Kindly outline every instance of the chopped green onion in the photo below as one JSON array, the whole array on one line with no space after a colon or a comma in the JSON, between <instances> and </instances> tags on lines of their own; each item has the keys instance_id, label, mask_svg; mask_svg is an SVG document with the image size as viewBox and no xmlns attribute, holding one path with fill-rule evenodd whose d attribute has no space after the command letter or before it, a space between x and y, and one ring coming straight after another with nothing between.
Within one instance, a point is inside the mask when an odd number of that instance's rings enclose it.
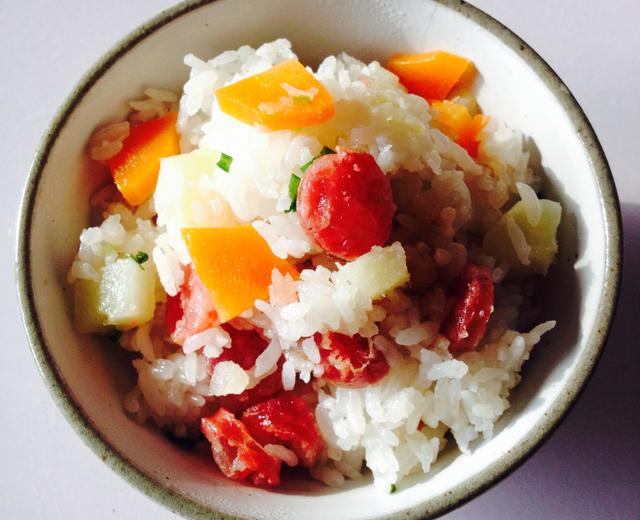
<instances>
[{"instance_id":1,"label":"chopped green onion","mask_svg":"<svg viewBox=\"0 0 640 520\"><path fill-rule=\"evenodd\" d=\"M233 159L231 156L224 153L221 153L221 155L219 161L217 162L217 166L224 171L228 173L229 173L231 165L233 161Z\"/></svg>"},{"instance_id":2,"label":"chopped green onion","mask_svg":"<svg viewBox=\"0 0 640 520\"><path fill-rule=\"evenodd\" d=\"M336 153L336 152L328 147L324 146L323 147L317 156L313 157L312 159L305 163L300 167L300 170L304 173L311 165L314 161L320 157L328 154L332 154Z\"/></svg>"},{"instance_id":3,"label":"chopped green onion","mask_svg":"<svg viewBox=\"0 0 640 520\"><path fill-rule=\"evenodd\" d=\"M309 168L316 158L317 157L315 157L310 160L302 165L301 164L300 170L304 173Z\"/></svg>"},{"instance_id":4,"label":"chopped green onion","mask_svg":"<svg viewBox=\"0 0 640 520\"><path fill-rule=\"evenodd\" d=\"M297 174L292 174L290 181L288 190L289 192L289 196L292 202L289 208L284 212L289 212L296 211L297 207L297 193L301 178ZM324 146L321 150L318 155L314 156L313 158L302 165L300 167L301 172L304 173L311 165L315 160L324 155L337 153L328 147Z\"/></svg>"},{"instance_id":5,"label":"chopped green onion","mask_svg":"<svg viewBox=\"0 0 640 520\"><path fill-rule=\"evenodd\" d=\"M324 145L319 154L319 156L321 156L331 154L335 154L336 152L332 149Z\"/></svg>"},{"instance_id":6,"label":"chopped green onion","mask_svg":"<svg viewBox=\"0 0 640 520\"><path fill-rule=\"evenodd\" d=\"M295 174L292 174L289 184L288 191L289 196L291 200L291 204L288 210L284 212L289 212L296 211L297 207L297 193L301 178Z\"/></svg>"},{"instance_id":7,"label":"chopped green onion","mask_svg":"<svg viewBox=\"0 0 640 520\"><path fill-rule=\"evenodd\" d=\"M141 265L146 262L149 258L148 254L143 251L138 251L135 255L130 253L129 257L133 260L140 265L140 266L144 271L144 267Z\"/></svg>"},{"instance_id":8,"label":"chopped green onion","mask_svg":"<svg viewBox=\"0 0 640 520\"><path fill-rule=\"evenodd\" d=\"M397 491L397 487L396 484L391 484L390 489L390 493L395 493Z\"/></svg>"},{"instance_id":9,"label":"chopped green onion","mask_svg":"<svg viewBox=\"0 0 640 520\"><path fill-rule=\"evenodd\" d=\"M308 96L302 95L298 95L300 96L296 96L292 97L294 105L298 105L298 106L311 104L312 100L312 98Z\"/></svg>"}]
</instances>

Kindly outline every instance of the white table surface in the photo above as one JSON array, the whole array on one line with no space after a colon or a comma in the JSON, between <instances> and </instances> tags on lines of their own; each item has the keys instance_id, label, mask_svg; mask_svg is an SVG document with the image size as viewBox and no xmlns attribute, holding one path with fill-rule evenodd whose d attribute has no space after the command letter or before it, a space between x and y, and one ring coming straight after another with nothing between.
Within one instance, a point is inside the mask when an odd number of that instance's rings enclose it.
<instances>
[{"instance_id":1,"label":"white table surface","mask_svg":"<svg viewBox=\"0 0 640 520\"><path fill-rule=\"evenodd\" d=\"M640 32L637 27L640 11L639 0L472 0L474 4L510 27L543 56L571 89L591 121L607 154L620 193L625 229L625 275L618 314L604 354L586 390L566 420L541 449L505 480L464 506L444 517L448 520L640 519L640 346L631 329L637 322L640 288L640 169L632 163L640 148ZM89 450L62 417L50 397L32 359L18 313L14 286L13 265L16 211L34 149L51 117L84 71L119 38L156 13L172 4L172 0L0 0L0 179L0 225L1 229L0 284L4 358L0 371L0 519L178 519L172 514L124 482Z\"/></svg>"}]
</instances>

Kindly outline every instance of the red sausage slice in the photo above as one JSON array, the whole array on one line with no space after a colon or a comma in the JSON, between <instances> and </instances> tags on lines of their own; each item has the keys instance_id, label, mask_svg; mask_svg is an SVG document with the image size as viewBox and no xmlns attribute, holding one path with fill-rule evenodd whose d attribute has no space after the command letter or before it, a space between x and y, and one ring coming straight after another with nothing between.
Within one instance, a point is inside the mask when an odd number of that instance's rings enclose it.
<instances>
[{"instance_id":1,"label":"red sausage slice","mask_svg":"<svg viewBox=\"0 0 640 520\"><path fill-rule=\"evenodd\" d=\"M450 341L449 349L452 353L476 350L485 333L490 316L493 311L494 291L490 269L486 267L468 263L457 282L455 296L456 300L451 313L443 324L443 333Z\"/></svg>"},{"instance_id":2,"label":"red sausage slice","mask_svg":"<svg viewBox=\"0 0 640 520\"><path fill-rule=\"evenodd\" d=\"M316 337L316 342L319 347L322 362L324 369L323 379L330 381L340 386L357 388L372 384L383 378L389 372L389 366L383 354L374 348L372 341L357 334L352 337L343 334L331 332L323 336L319 342Z\"/></svg>"},{"instance_id":3,"label":"red sausage slice","mask_svg":"<svg viewBox=\"0 0 640 520\"><path fill-rule=\"evenodd\" d=\"M313 411L306 406L303 400L292 392L286 392L277 397L253 406L244 412L241 419L252 436L263 445L272 444L282 444L293 450L300 459L300 464L306 467L311 467L315 464L324 444L317 425Z\"/></svg>"},{"instance_id":4,"label":"red sausage slice","mask_svg":"<svg viewBox=\"0 0 640 520\"><path fill-rule=\"evenodd\" d=\"M248 432L244 424L228 411L221 407L214 415L201 420L201 430L211 444L213 458L224 475L228 478L235 480L250 478L256 486L277 486L280 481L280 460L268 454L262 447Z\"/></svg>"},{"instance_id":5,"label":"red sausage slice","mask_svg":"<svg viewBox=\"0 0 640 520\"><path fill-rule=\"evenodd\" d=\"M382 246L388 239L395 210L390 182L370 154L342 150L337 153L323 156L316 159L306 172L300 184L297 200L297 213L306 232L327 252L337 257L347 260L352 260L366 253L374 246Z\"/></svg>"},{"instance_id":6,"label":"red sausage slice","mask_svg":"<svg viewBox=\"0 0 640 520\"><path fill-rule=\"evenodd\" d=\"M177 295L168 297L166 306L165 321L167 332L175 343L182 345L187 338L212 326L216 323L217 317L210 294L196 273L192 266L187 266L185 270L185 281Z\"/></svg>"},{"instance_id":7,"label":"red sausage slice","mask_svg":"<svg viewBox=\"0 0 640 520\"><path fill-rule=\"evenodd\" d=\"M259 355L267 348L268 342L257 329L251 330L238 330L225 323L222 328L231 336L231 347L224 350L219 357L209 361L209 373L213 373L215 366L222 361L232 361L238 364L245 370L251 369ZM280 359L277 370L260 381L256 386L237 395L228 395L217 398L217 403L231 411L237 413L278 393L283 391L282 382L282 365L284 361Z\"/></svg>"}]
</instances>

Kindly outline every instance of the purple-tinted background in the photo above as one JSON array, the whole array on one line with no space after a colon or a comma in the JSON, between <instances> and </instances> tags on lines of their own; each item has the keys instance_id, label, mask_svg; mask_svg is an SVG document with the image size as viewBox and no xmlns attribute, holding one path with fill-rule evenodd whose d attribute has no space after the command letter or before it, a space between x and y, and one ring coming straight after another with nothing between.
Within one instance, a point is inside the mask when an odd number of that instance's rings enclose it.
<instances>
[{"instance_id":1,"label":"purple-tinted background","mask_svg":"<svg viewBox=\"0 0 640 520\"><path fill-rule=\"evenodd\" d=\"M640 170L635 163L640 139L640 33L636 24L640 16L640 3L636 0L511 0L476 0L472 2L510 27L538 51L562 77L585 110L601 140L615 176L621 198L625 230L625 271L619 309L605 352L587 388L565 422L536 454L504 481L461 508L445 516L446 520L640 519L640 347L635 330L640 320ZM2 171L0 225L4 231L0 261L0 284L4 358L0 370L2 424L0 431L0 519L80 518L137 520L141 518L174 519L178 518L123 482L89 451L54 406L30 356L15 304L13 275L13 248L16 205L35 146L55 110L82 74L112 43L148 18L174 2L170 0L58 0L31 0L23 2L3 0L0 9L0 115L0 147Z\"/></svg>"}]
</instances>

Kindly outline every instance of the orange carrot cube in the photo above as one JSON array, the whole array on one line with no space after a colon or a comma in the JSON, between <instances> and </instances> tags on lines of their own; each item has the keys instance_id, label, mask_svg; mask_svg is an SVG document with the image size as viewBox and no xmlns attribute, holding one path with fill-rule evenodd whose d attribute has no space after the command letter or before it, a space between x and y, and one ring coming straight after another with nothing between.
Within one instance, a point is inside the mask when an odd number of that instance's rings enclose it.
<instances>
[{"instance_id":1,"label":"orange carrot cube","mask_svg":"<svg viewBox=\"0 0 640 520\"><path fill-rule=\"evenodd\" d=\"M160 166L160 158L180 154L179 137L176 128L177 113L170 113L163 117L147 121L132 127L129 136L124 140L122 150L107 162L117 187L128 203L132 205L138 205L146 201L154 193Z\"/></svg>"},{"instance_id":2,"label":"orange carrot cube","mask_svg":"<svg viewBox=\"0 0 640 520\"><path fill-rule=\"evenodd\" d=\"M298 61L292 59L283 62L264 72L246 78L217 90L216 95L220 107L223 112L249 125L261 125L272 130L295 129L320 124L333 117L335 110L331 95L321 83Z\"/></svg>"},{"instance_id":3,"label":"orange carrot cube","mask_svg":"<svg viewBox=\"0 0 640 520\"><path fill-rule=\"evenodd\" d=\"M222 228L184 228L182 233L197 273L212 297L215 309L222 323L235 317L252 306L256 299L267 299L273 268L277 269L283 274L289 274L296 280L299 274L290 263L275 256L267 243L251 225Z\"/></svg>"},{"instance_id":4,"label":"orange carrot cube","mask_svg":"<svg viewBox=\"0 0 640 520\"><path fill-rule=\"evenodd\" d=\"M455 142L467 150L471 157L476 158L478 153L479 139L479 135L482 130L488 121L488 117L480 114L471 116L466 106L445 100L441 101L432 102L431 107L432 121L433 125Z\"/></svg>"},{"instance_id":5,"label":"orange carrot cube","mask_svg":"<svg viewBox=\"0 0 640 520\"><path fill-rule=\"evenodd\" d=\"M444 100L452 90L456 86L463 80L471 82L475 74L475 69L470 60L459 56L442 51L413 54L397 54L391 57L387 64L386 68L398 76L402 85L411 93L418 95L428 100Z\"/></svg>"}]
</instances>

